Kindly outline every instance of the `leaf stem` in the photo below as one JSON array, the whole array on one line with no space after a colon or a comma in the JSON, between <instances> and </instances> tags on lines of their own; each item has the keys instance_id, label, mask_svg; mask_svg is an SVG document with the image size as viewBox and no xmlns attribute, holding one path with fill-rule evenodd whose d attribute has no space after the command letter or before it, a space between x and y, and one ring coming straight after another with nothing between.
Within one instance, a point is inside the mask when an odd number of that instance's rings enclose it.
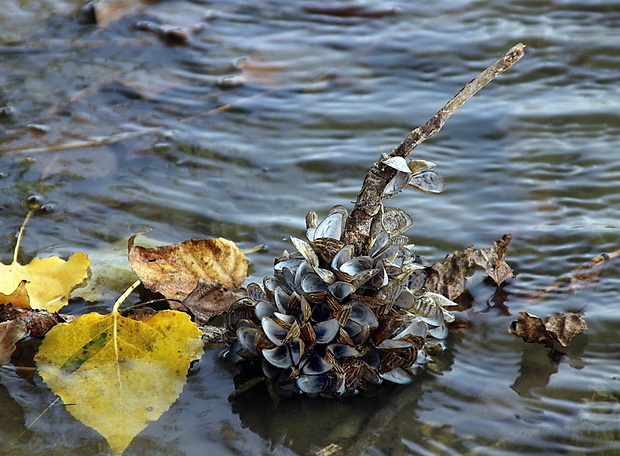
<instances>
[{"instance_id":1,"label":"leaf stem","mask_svg":"<svg viewBox=\"0 0 620 456\"><path fill-rule=\"evenodd\" d=\"M120 306L133 291L141 284L141 280L136 280L117 300L114 305L112 311L113 313L118 312L118 309Z\"/></svg>"},{"instance_id":2,"label":"leaf stem","mask_svg":"<svg viewBox=\"0 0 620 456\"><path fill-rule=\"evenodd\" d=\"M33 210L30 210L27 215L23 223L22 224L18 233L17 240L14 251L13 262L13 263L17 263L17 259L19 251L19 249L25 228L27 223L33 214Z\"/></svg>"}]
</instances>

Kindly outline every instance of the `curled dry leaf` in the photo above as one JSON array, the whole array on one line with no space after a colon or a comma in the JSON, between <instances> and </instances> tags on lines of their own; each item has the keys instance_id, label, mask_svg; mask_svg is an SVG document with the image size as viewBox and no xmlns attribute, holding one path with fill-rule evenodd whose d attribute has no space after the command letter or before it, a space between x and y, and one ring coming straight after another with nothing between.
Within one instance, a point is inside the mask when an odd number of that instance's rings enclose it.
<instances>
[{"instance_id":1,"label":"curled dry leaf","mask_svg":"<svg viewBox=\"0 0 620 456\"><path fill-rule=\"evenodd\" d=\"M200 279L218 282L228 289L234 289L239 287L247 275L248 264L244 254L237 247L234 242L222 238L212 239L190 240L178 244L159 247L149 248L133 245L135 238L139 233L132 236L129 240L129 261L134 271L146 287L163 295L169 299L185 299L196 287Z\"/></svg>"},{"instance_id":2,"label":"curled dry leaf","mask_svg":"<svg viewBox=\"0 0 620 456\"><path fill-rule=\"evenodd\" d=\"M569 344L573 337L582 332L588 329L586 323L583 319L581 313L562 313L551 316L544 321L539 317L524 311L520 311L518 316L518 320L512 322L509 332L522 338L525 342L532 343L539 343L553 349L555 340L565 347Z\"/></svg>"},{"instance_id":3,"label":"curled dry leaf","mask_svg":"<svg viewBox=\"0 0 620 456\"><path fill-rule=\"evenodd\" d=\"M228 311L232 304L244 296L238 293L232 292L218 282L199 279L195 288L182 302L193 314L198 325L206 325L212 317L216 316ZM170 307L177 308L172 303ZM178 310L182 310L180 305Z\"/></svg>"},{"instance_id":4,"label":"curled dry leaf","mask_svg":"<svg viewBox=\"0 0 620 456\"><path fill-rule=\"evenodd\" d=\"M434 264L426 270L427 276L425 287L429 290L443 295L452 300L456 299L465 289L465 282L469 271L476 266L483 268L489 277L499 284L513 276L511 268L505 261L507 248L512 238L511 234L507 234L494 243L493 247L481 249L475 249L471 246L465 249L462 253L456 251L452 256L447 256L443 262Z\"/></svg>"},{"instance_id":5,"label":"curled dry leaf","mask_svg":"<svg viewBox=\"0 0 620 456\"><path fill-rule=\"evenodd\" d=\"M41 310L25 309L14 307L10 305L4 305L0 304L0 322L17 321L21 321L25 326L26 333L32 337L42 337L56 324L68 321L73 316L61 316L56 313L52 313Z\"/></svg>"},{"instance_id":6,"label":"curled dry leaf","mask_svg":"<svg viewBox=\"0 0 620 456\"><path fill-rule=\"evenodd\" d=\"M0 323L0 366L1 366L10 362L10 358L15 348L15 343L21 339L26 335L26 331L25 324L19 320L14 320L10 321L7 321Z\"/></svg>"}]
</instances>

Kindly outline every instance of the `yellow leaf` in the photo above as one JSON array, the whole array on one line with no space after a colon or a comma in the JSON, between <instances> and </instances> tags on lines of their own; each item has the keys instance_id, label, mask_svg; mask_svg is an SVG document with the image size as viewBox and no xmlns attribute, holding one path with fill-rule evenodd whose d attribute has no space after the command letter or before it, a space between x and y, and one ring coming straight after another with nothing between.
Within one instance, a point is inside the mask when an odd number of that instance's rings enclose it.
<instances>
[{"instance_id":1,"label":"yellow leaf","mask_svg":"<svg viewBox=\"0 0 620 456\"><path fill-rule=\"evenodd\" d=\"M67 261L55 256L44 258L34 258L28 265L22 265L14 261L8 265L0 263L0 304L12 304L19 307L46 310L55 313L69 301L71 291L79 286L88 278L91 264L86 254L79 252L72 255Z\"/></svg>"},{"instance_id":2,"label":"yellow leaf","mask_svg":"<svg viewBox=\"0 0 620 456\"><path fill-rule=\"evenodd\" d=\"M144 321L137 321L123 317L116 310L107 316L93 313L81 316L69 323L58 324L47 333L35 359L41 376L54 393L60 396L69 411L76 419L98 431L108 442L114 452L121 453L138 433L146 427L149 422L157 420L175 401L183 388L190 363L201 356L203 348L200 332L187 314L175 311L165 310Z\"/></svg>"},{"instance_id":3,"label":"yellow leaf","mask_svg":"<svg viewBox=\"0 0 620 456\"><path fill-rule=\"evenodd\" d=\"M192 240L173 245L151 248L133 246L134 234L129 241L129 261L134 271L147 288L161 293L168 299L183 299L196 288L199 279L218 282L230 290L239 287L247 275L248 263L244 255L233 242L223 238L212 239Z\"/></svg>"}]
</instances>

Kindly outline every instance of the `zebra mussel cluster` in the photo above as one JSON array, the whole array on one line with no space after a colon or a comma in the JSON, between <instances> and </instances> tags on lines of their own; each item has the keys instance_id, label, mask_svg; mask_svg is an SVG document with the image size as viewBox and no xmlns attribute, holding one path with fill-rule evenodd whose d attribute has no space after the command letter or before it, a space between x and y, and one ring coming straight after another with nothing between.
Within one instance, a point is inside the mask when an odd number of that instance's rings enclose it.
<instances>
[{"instance_id":1,"label":"zebra mussel cluster","mask_svg":"<svg viewBox=\"0 0 620 456\"><path fill-rule=\"evenodd\" d=\"M262 286L253 282L247 286L248 296L234 304L227 317L227 326L231 340L228 357L245 371L265 378L271 392L283 396L306 394L311 395L338 396L370 389L383 382L408 383L423 364L429 361L429 352L437 349L448 333L447 325L455 318L446 308L456 305L443 296L423 289L425 264L416 256L403 233L414 223L410 215L398 208L385 207L371 237L369 251L356 256L352 245L341 240L348 215L344 206L335 206L319 225L315 212L307 214L307 240L291 238L296 250L293 254L286 252L275 261L273 276L264 278Z\"/></svg>"}]
</instances>

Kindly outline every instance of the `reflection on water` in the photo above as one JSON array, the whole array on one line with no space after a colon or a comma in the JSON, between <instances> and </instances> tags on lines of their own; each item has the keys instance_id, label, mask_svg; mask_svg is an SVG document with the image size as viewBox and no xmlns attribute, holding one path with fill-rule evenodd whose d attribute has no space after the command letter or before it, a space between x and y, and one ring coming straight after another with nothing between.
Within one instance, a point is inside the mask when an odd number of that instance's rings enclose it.
<instances>
[{"instance_id":1,"label":"reflection on water","mask_svg":"<svg viewBox=\"0 0 620 456\"><path fill-rule=\"evenodd\" d=\"M32 219L23 244L23 258L84 250L99 267L97 293L89 295L99 310L107 308L132 279L125 262L125 243L130 234L151 226L157 242L223 235L247 247L266 243L266 250L250 255L252 282L269 273L275 256L292 247L287 236L303 236L305 212L314 210L324 215L332 205L353 202L368 166L383 152L389 151L502 52L521 40L529 46L525 58L460 109L439 134L416 151L418 157L436 162L448 185L443 195L402 194L390 202L412 213L416 222L410 233L419 253L433 261L469 245L486 246L506 232L514 235L508 259L518 276L499 292L482 283L473 290L471 308L461 315L470 325L450 338L436 373L423 374L412 386L387 388L371 397L274 403L260 388L230 400L234 374L213 349L196 365L177 404L133 441L127 455L269 454L310 455L333 443L345 454L618 454L620 450L620 373L618 365L618 264L578 294L559 293L529 306L523 296L553 284L597 254L618 249L620 161L615 153L620 136L617 29L620 24L620 6L612 2L485 1L360 3L364 9L398 8L394 13L339 15L283 0L207 2L202 0L158 1L102 30L75 18L73 1L41 1L35 9L11 0L0 14L0 109L0 161L0 232L5 240L3 260L10 261L14 235L24 218L27 197L35 194L53 210ZM38 377L29 380L0 371L0 412L3 418L0 449L8 454L107 454L105 442L68 415L54 399ZM583 309L590 331L577 337L563 355L551 356L545 347L527 346L506 331L520 309L542 316ZM140 19L196 28L187 45L172 45L134 25ZM84 312L85 303L77 302L69 311Z\"/></svg>"}]
</instances>

